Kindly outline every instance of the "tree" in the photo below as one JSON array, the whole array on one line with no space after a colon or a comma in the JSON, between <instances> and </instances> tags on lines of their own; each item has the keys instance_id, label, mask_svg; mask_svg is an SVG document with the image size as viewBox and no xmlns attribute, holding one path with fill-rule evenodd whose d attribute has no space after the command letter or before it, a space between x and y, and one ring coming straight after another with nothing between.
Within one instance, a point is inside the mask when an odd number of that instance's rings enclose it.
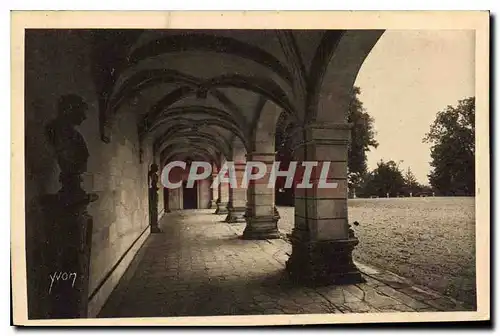
<instances>
[{"instance_id":1,"label":"tree","mask_svg":"<svg viewBox=\"0 0 500 336\"><path fill-rule=\"evenodd\" d=\"M409 186L417 186L418 184L417 180L410 167L408 167L404 177L406 185Z\"/></svg>"},{"instance_id":2,"label":"tree","mask_svg":"<svg viewBox=\"0 0 500 336\"><path fill-rule=\"evenodd\" d=\"M432 187L436 189L441 195L475 195L475 97L470 97L459 101L456 107L448 105L444 110L439 112L425 137L423 141L431 144L431 165L432 169L429 175L429 181Z\"/></svg>"},{"instance_id":3,"label":"tree","mask_svg":"<svg viewBox=\"0 0 500 336\"><path fill-rule=\"evenodd\" d=\"M418 182L410 167L409 166L404 176L405 186L405 190L407 194L411 194L414 195L418 193L422 189L420 184Z\"/></svg>"},{"instance_id":4,"label":"tree","mask_svg":"<svg viewBox=\"0 0 500 336\"><path fill-rule=\"evenodd\" d=\"M375 140L374 119L367 112L359 98L361 91L359 87L354 87L351 95L351 101L348 112L347 121L353 124L350 141L348 147L348 182L350 188L359 188L363 181L367 172L367 157L366 153L372 148L377 148L379 143Z\"/></svg>"},{"instance_id":5,"label":"tree","mask_svg":"<svg viewBox=\"0 0 500 336\"><path fill-rule=\"evenodd\" d=\"M371 173L367 174L364 185L361 190L361 195L365 197L375 196L382 197L386 197L388 193L390 197L394 197L403 193L405 186L405 180L399 166L393 161L383 162L382 160L377 163L377 167Z\"/></svg>"}]
</instances>

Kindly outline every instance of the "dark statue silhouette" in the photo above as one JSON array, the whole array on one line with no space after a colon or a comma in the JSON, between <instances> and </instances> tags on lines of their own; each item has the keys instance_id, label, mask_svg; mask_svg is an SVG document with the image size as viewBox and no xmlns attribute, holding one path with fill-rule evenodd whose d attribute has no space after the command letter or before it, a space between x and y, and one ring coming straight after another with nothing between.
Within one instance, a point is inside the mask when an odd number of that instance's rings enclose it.
<instances>
[{"instance_id":1,"label":"dark statue silhouette","mask_svg":"<svg viewBox=\"0 0 500 336\"><path fill-rule=\"evenodd\" d=\"M74 128L83 122L86 118L86 112L88 105L77 95L70 94L60 97L58 104L58 116L46 126L46 135L49 142L55 150L58 164L61 170L60 179L62 186L61 192L84 193L80 186L81 176L87 169L87 162L89 154L84 137Z\"/></svg>"},{"instance_id":2,"label":"dark statue silhouette","mask_svg":"<svg viewBox=\"0 0 500 336\"><path fill-rule=\"evenodd\" d=\"M149 213L151 233L159 233L163 232L159 229L158 222L158 181L159 177L158 176L159 168L157 164L154 163L150 165L150 169L148 173L148 180L149 202Z\"/></svg>"},{"instance_id":3,"label":"dark statue silhouette","mask_svg":"<svg viewBox=\"0 0 500 336\"><path fill-rule=\"evenodd\" d=\"M150 169L148 173L148 182L149 188L158 188L158 181L159 177L158 176L159 168L157 164L153 163L152 165L151 163Z\"/></svg>"},{"instance_id":4,"label":"dark statue silhouette","mask_svg":"<svg viewBox=\"0 0 500 336\"><path fill-rule=\"evenodd\" d=\"M46 318L75 318L87 316L89 272L93 219L87 212L87 205L98 198L96 194L86 193L81 186L82 179L81 175L87 171L87 162L90 155L84 138L75 127L81 124L86 118L87 103L78 95L70 94L59 97L57 116L46 125L45 132L49 144L53 147L58 165L61 171L59 178L62 187L56 194L42 195L41 204L44 209L45 217L43 228L45 238L39 243L43 246L41 257L45 266L46 271L40 274L40 291L48 297L44 314ZM57 274L74 274L75 280L71 282L67 281L54 280Z\"/></svg>"}]
</instances>

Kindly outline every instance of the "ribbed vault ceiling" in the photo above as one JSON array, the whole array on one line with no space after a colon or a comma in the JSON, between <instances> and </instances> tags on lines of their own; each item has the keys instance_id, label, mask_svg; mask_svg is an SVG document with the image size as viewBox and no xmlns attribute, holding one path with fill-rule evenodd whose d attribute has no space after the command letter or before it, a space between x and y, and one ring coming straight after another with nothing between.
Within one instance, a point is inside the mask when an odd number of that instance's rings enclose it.
<instances>
[{"instance_id":1,"label":"ribbed vault ceiling","mask_svg":"<svg viewBox=\"0 0 500 336\"><path fill-rule=\"evenodd\" d=\"M101 91L101 113L112 115L133 102L140 112L138 126L141 139L150 139L157 154L161 154L162 160L204 158L220 163L220 156L230 156L233 142L236 136L248 147L252 130L263 104L267 100L274 102L284 112L280 118L278 127L284 128L293 119L299 119L298 112L305 107L300 91L307 87L311 72L321 68L317 63L323 60L319 46L325 43L326 35L330 45L341 36L341 32L309 31L247 30L206 30L202 31L170 30L103 30L93 32L94 49L95 77Z\"/></svg>"}]
</instances>

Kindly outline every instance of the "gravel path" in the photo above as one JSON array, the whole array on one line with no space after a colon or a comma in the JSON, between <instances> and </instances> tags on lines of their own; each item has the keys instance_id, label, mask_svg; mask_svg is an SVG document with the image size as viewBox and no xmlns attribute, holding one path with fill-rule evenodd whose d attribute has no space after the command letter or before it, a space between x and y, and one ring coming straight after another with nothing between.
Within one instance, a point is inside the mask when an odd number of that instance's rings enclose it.
<instances>
[{"instance_id":1,"label":"gravel path","mask_svg":"<svg viewBox=\"0 0 500 336\"><path fill-rule=\"evenodd\" d=\"M474 198L466 197L430 197L425 198L359 199L353 199L348 201L349 222L359 221L360 225L353 227L360 241L353 257L362 262L384 268L406 277L411 278L416 282L467 303L475 305L475 211ZM294 220L294 207L278 207L281 217L278 228L284 233L291 232Z\"/></svg>"}]
</instances>

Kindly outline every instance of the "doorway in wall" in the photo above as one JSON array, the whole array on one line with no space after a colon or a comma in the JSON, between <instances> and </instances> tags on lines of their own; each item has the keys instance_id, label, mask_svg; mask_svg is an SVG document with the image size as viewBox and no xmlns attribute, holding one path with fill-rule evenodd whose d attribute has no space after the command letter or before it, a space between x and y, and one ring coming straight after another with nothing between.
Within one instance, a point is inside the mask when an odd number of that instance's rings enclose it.
<instances>
[{"instance_id":1,"label":"doorway in wall","mask_svg":"<svg viewBox=\"0 0 500 336\"><path fill-rule=\"evenodd\" d=\"M183 209L197 209L198 207L198 185L197 181L195 181L193 187L188 189L187 185L187 181L183 181Z\"/></svg>"}]
</instances>

